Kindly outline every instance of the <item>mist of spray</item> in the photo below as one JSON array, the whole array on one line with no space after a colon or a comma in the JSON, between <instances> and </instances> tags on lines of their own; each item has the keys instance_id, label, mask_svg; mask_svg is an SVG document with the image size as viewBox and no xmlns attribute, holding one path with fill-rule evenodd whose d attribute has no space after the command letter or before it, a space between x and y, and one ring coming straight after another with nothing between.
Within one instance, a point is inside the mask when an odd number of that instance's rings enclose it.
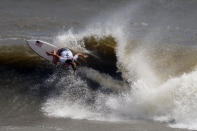
<instances>
[{"instance_id":1,"label":"mist of spray","mask_svg":"<svg viewBox=\"0 0 197 131\"><path fill-rule=\"evenodd\" d=\"M117 45L116 49L117 62L117 66L122 73L123 80L129 83L127 86L128 90L118 94L113 94L107 95L100 92L93 93L89 90L85 80L78 78L69 78L69 83L67 78L73 75L66 76L61 79L67 79L67 81L60 80L61 85L65 87L61 95L49 98L43 105L43 112L52 117L69 117L79 119L104 120L108 121L109 120L115 121L120 120L143 119L148 119L168 122L171 127L176 127L185 128L192 127L192 129L196 129L195 123L197 120L197 110L196 112L197 104L197 97L196 93L197 89L196 82L197 84L197 73L195 69L185 74L183 72L176 76L171 78L170 75L166 80L161 79L162 72L158 73L156 68L151 64L155 62L151 57L151 49L162 37L163 33L158 33L157 29L158 25L154 28L152 28L152 32L145 35L140 40L140 44L135 45L132 40L135 35L135 31L131 32L129 29L131 21L133 16L137 15L137 10L142 9L144 4L137 3L139 4L130 5L122 9L117 10L111 14L110 13L103 17L99 17L91 22L97 24L89 24L83 31L76 33L69 31L57 37L55 40L58 44L66 46L79 51L85 52L86 50L82 38L88 36L94 36L101 37L111 35L116 39ZM98 77L103 75L97 71L92 71L92 69L84 68L83 73L94 81L101 81L100 87L108 87L112 88L116 86L111 83L113 81L111 77L109 77L109 81L101 82L103 81L102 77ZM67 88L71 88L70 87L79 89L84 88L86 89L84 97L76 100L65 98L65 94L69 94ZM83 99L92 98L90 94L94 95L94 103L89 105ZM148 26L148 24L141 24L141 26ZM104 78L108 78L107 74ZM170 123L170 122L175 121L175 123Z\"/></svg>"}]
</instances>

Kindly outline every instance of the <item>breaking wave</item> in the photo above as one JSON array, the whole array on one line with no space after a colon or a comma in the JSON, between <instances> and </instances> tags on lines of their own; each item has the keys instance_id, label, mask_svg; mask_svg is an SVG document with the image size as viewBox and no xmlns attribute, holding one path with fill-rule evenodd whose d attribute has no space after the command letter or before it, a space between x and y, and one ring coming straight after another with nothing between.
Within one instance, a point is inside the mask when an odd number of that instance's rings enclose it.
<instances>
[{"instance_id":1,"label":"breaking wave","mask_svg":"<svg viewBox=\"0 0 197 131\"><path fill-rule=\"evenodd\" d=\"M176 28L167 27L157 28L163 24L160 20L156 23L136 22L132 23L130 16L135 16L137 12L148 3L144 2L141 4L133 4L128 6L123 9L116 9L116 13L110 14L111 17L98 18L94 20L83 30L76 32L72 29L58 35L51 42L58 47L68 47L77 52L87 53L90 57L86 60L81 59L78 64L78 69L75 74L70 70L52 65L35 54L24 44L0 46L0 50L1 82L3 95L7 93L7 85L11 85L13 91L9 94L15 94L12 92L20 92L19 94L26 94L38 98L41 104L41 108L37 107L39 111L49 117L96 120L111 121L128 121L134 119L139 119L165 122L171 127L180 128L197 129L196 123L197 119L197 94L197 48L194 46L190 46L186 43L181 45L175 42L166 40L168 30L180 31ZM148 31L139 34L138 28ZM12 99L20 102L20 96ZM29 101L22 103L18 105L24 105ZM21 87L16 90L15 86ZM95 22L99 18L99 23ZM151 24L157 26L151 27ZM2 108L2 112L6 110Z\"/></svg>"},{"instance_id":2,"label":"breaking wave","mask_svg":"<svg viewBox=\"0 0 197 131\"><path fill-rule=\"evenodd\" d=\"M111 53L109 54L101 53L100 58L106 62L111 58L116 56L113 63L117 66L116 72L120 72L121 78L117 79L106 72L88 67L89 68L80 68L78 73L82 76L73 78L75 77L69 75L61 77L60 84L64 88L58 96L50 97L43 105L42 109L45 114L50 117L70 117L76 119L80 119L116 121L139 119L151 120L165 122L169 123L169 126L179 128L186 128L195 129L196 112L195 108L197 107L195 102L197 98L195 94L197 90L196 85L196 79L197 49L193 47L168 43L152 43L150 44L140 40L123 39L121 35L117 36L112 30L113 33L104 35L99 33L91 34L90 37L86 34L82 37L84 34L81 35L70 32L60 35L55 39L61 44L70 43L71 38L77 40L78 46L77 48L83 52L94 53L94 51L99 54L100 49L104 52ZM72 36L67 41L67 33ZM89 87L95 87L99 90L89 89ZM82 41L78 40L80 37L84 38ZM109 55L111 57L105 61L105 56L107 59ZM94 47L90 47L93 43ZM70 90L74 88L76 88L70 92ZM67 84L71 82L73 84Z\"/></svg>"}]
</instances>

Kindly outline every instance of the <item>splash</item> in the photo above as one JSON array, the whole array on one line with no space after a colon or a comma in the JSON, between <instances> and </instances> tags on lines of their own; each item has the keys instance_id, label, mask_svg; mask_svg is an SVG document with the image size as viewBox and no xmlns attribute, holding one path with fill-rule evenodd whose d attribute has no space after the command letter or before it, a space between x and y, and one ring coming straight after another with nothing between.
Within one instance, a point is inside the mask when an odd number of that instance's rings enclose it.
<instances>
[{"instance_id":1,"label":"splash","mask_svg":"<svg viewBox=\"0 0 197 131\"><path fill-rule=\"evenodd\" d=\"M93 47L104 39L105 39L104 44L99 44L98 48L100 47L105 50L108 47L113 50L116 57L114 65L117 67L117 71L121 72L123 81L117 80L106 74L101 73L101 70L94 70L90 68L83 68L82 77L79 73L76 78L67 78L73 75L68 75L61 78L59 82L63 88L59 96L51 96L43 105L42 110L47 116L54 117L69 117L77 119L84 119L112 121L119 121L137 119L141 119L166 122L172 127L196 129L195 122L197 117L196 109L197 105L196 104L197 99L196 92L196 77L196 64L197 57L195 48L188 47L162 41L165 34L156 26L152 28L149 27L149 23L141 22L137 26L144 28L148 28L149 32L141 34L140 40L136 38L136 31L130 31L128 27L136 26L136 24L130 25L131 21L130 16L135 15L137 10L145 5L145 3L139 5L137 4L132 5L132 10L123 9L119 10L117 14L109 15L112 17L104 20L99 17L94 21L100 20L100 23L92 24L88 25L83 31L76 33L69 31L58 36L55 41L63 46L67 46L74 50L89 53L94 53L90 49L91 45ZM113 90L116 88L125 88L117 92L102 92L102 88L109 88ZM89 80L94 83L93 86L98 86L99 90L90 90L91 86L88 82ZM110 42L116 44L106 44L109 38ZM86 89L81 95L80 89ZM76 95L84 97L74 97ZM109 55L103 54L104 57Z\"/></svg>"}]
</instances>

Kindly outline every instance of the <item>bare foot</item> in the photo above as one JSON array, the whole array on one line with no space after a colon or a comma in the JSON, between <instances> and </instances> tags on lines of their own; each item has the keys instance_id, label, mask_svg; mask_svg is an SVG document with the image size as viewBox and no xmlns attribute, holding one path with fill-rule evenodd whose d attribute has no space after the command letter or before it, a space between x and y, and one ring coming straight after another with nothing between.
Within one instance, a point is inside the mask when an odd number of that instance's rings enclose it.
<instances>
[{"instance_id":1,"label":"bare foot","mask_svg":"<svg viewBox=\"0 0 197 131\"><path fill-rule=\"evenodd\" d=\"M55 55L56 55L56 51L54 50L53 49L51 53Z\"/></svg>"}]
</instances>

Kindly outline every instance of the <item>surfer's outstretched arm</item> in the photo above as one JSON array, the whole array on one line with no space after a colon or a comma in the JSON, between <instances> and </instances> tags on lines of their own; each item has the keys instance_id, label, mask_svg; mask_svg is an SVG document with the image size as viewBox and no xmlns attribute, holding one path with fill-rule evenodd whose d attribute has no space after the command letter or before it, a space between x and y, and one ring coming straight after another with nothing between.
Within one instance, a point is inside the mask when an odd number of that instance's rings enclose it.
<instances>
[{"instance_id":1,"label":"surfer's outstretched arm","mask_svg":"<svg viewBox=\"0 0 197 131\"><path fill-rule=\"evenodd\" d=\"M84 58L88 58L88 55L85 55L81 53L78 53L75 55L80 56Z\"/></svg>"}]
</instances>

